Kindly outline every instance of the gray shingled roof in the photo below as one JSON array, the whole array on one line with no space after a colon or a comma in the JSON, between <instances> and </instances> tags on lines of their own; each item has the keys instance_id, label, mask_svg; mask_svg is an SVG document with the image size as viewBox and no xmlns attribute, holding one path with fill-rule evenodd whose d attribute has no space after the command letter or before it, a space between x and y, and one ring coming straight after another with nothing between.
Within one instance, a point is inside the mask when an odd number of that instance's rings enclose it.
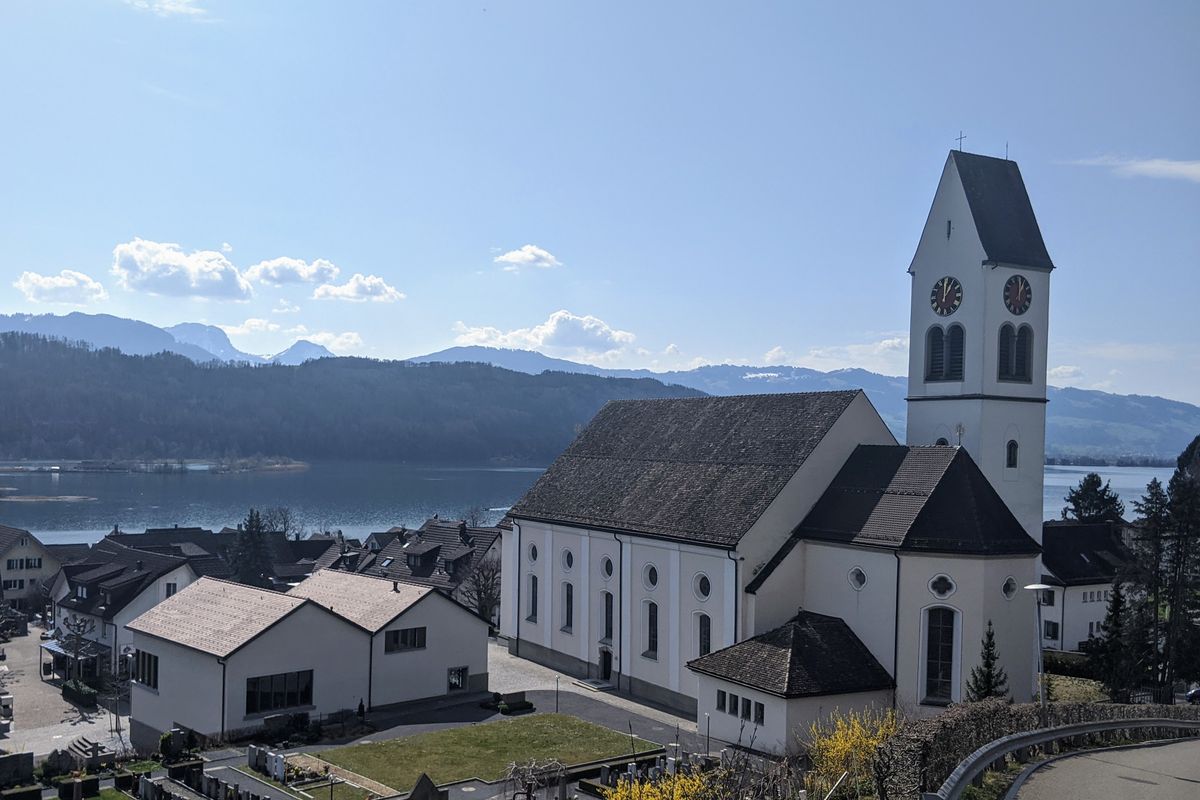
<instances>
[{"instance_id":1,"label":"gray shingled roof","mask_svg":"<svg viewBox=\"0 0 1200 800\"><path fill-rule=\"evenodd\" d=\"M964 448L943 446L859 445L793 535L799 538L834 541L915 551L980 555L1022 555L1039 553L1038 544L1027 534Z\"/></svg>"},{"instance_id":2,"label":"gray shingled roof","mask_svg":"<svg viewBox=\"0 0 1200 800\"><path fill-rule=\"evenodd\" d=\"M1014 161L952 150L951 155L956 165L982 245L989 261L1048 270L1054 266L1049 256L1018 166Z\"/></svg>"},{"instance_id":3,"label":"gray shingled roof","mask_svg":"<svg viewBox=\"0 0 1200 800\"><path fill-rule=\"evenodd\" d=\"M513 518L536 519L732 547L753 525L860 392L849 391L671 399L613 401L605 405L587 427L509 512Z\"/></svg>"},{"instance_id":4,"label":"gray shingled roof","mask_svg":"<svg viewBox=\"0 0 1200 800\"><path fill-rule=\"evenodd\" d=\"M1054 521L1043 524L1043 565L1064 585L1085 585L1114 582L1120 572L1134 563L1135 558L1122 541L1118 525L1110 522L1082 523L1071 521Z\"/></svg>"},{"instance_id":5,"label":"gray shingled roof","mask_svg":"<svg viewBox=\"0 0 1200 800\"><path fill-rule=\"evenodd\" d=\"M894 685L890 675L842 619L801 610L795 617L780 627L689 662L688 666L691 670L786 698L839 694L890 689Z\"/></svg>"}]
</instances>

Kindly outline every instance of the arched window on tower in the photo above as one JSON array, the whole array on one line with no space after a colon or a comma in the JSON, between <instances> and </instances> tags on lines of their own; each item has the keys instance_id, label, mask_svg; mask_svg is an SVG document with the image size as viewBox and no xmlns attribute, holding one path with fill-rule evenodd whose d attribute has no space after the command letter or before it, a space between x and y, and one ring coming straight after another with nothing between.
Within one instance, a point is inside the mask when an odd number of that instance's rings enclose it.
<instances>
[{"instance_id":1,"label":"arched window on tower","mask_svg":"<svg viewBox=\"0 0 1200 800\"><path fill-rule=\"evenodd\" d=\"M933 381L943 380L945 365L945 339L942 327L934 325L928 330L926 338L926 381Z\"/></svg>"},{"instance_id":2,"label":"arched window on tower","mask_svg":"<svg viewBox=\"0 0 1200 800\"><path fill-rule=\"evenodd\" d=\"M1013 379L1030 383L1032 374L1032 358L1033 332L1031 327L1023 324L1016 333L1015 346Z\"/></svg>"},{"instance_id":3,"label":"arched window on tower","mask_svg":"<svg viewBox=\"0 0 1200 800\"><path fill-rule=\"evenodd\" d=\"M963 380L963 373L965 342L965 333L962 325L956 324L949 327L946 339L946 361L944 379L958 381Z\"/></svg>"},{"instance_id":4,"label":"arched window on tower","mask_svg":"<svg viewBox=\"0 0 1200 800\"><path fill-rule=\"evenodd\" d=\"M1000 327L998 338L998 379L1003 380L1014 380L1015 331L1011 324L1006 323Z\"/></svg>"},{"instance_id":5,"label":"arched window on tower","mask_svg":"<svg viewBox=\"0 0 1200 800\"><path fill-rule=\"evenodd\" d=\"M1015 468L1018 466L1019 444L1014 440L1008 440L1006 447L1006 468Z\"/></svg>"}]
</instances>

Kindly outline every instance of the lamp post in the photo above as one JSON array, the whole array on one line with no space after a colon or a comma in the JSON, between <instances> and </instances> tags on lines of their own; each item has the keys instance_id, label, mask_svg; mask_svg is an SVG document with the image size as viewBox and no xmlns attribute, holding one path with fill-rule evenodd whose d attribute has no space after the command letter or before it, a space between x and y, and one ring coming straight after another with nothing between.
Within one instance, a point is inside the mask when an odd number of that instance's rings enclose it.
<instances>
[{"instance_id":1,"label":"lamp post","mask_svg":"<svg viewBox=\"0 0 1200 800\"><path fill-rule=\"evenodd\" d=\"M1038 648L1039 696L1040 700L1041 722L1043 728L1048 726L1047 685L1047 680L1044 667L1042 618L1043 592L1054 588L1040 582L1024 586L1024 589L1035 592L1037 611L1037 629L1036 633Z\"/></svg>"},{"instance_id":2,"label":"lamp post","mask_svg":"<svg viewBox=\"0 0 1200 800\"><path fill-rule=\"evenodd\" d=\"M704 714L706 726L706 742L705 755L707 756L711 751L710 743L711 725L710 713L706 712Z\"/></svg>"}]
</instances>

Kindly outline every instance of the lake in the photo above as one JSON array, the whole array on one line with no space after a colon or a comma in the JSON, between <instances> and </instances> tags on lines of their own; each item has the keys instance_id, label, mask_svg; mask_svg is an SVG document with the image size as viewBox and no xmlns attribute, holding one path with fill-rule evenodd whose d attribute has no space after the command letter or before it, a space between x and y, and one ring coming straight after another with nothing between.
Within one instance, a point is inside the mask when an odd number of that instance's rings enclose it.
<instances>
[{"instance_id":1,"label":"lake","mask_svg":"<svg viewBox=\"0 0 1200 800\"><path fill-rule=\"evenodd\" d=\"M302 471L219 474L36 473L11 471L0 464L0 524L29 529L46 543L96 541L116 525L132 533L146 528L196 525L214 529L241 522L250 507L288 506L308 529L338 529L356 538L397 525L416 526L434 514L457 517L475 505L488 510L487 522L494 522L531 486L542 470L534 468L433 468L381 463L317 463ZM1153 476L1167 483L1171 469L1109 467L1103 468L1049 466L1045 468L1044 518L1058 518L1066 491L1090 471L1098 471L1127 504L1127 512ZM71 500L18 500L22 497L91 498Z\"/></svg>"}]
</instances>

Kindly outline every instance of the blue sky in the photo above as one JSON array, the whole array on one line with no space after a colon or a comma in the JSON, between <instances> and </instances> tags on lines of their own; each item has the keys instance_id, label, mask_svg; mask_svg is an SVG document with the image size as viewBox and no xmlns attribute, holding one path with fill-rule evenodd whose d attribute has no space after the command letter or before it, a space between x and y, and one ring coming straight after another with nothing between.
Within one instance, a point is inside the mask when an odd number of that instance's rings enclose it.
<instances>
[{"instance_id":1,"label":"blue sky","mask_svg":"<svg viewBox=\"0 0 1200 800\"><path fill-rule=\"evenodd\" d=\"M189 320L220 324L245 351L274 352L305 336L343 353L402 358L465 342L523 347L598 364L666 369L722 361L867 368L898 375L906 371L908 266L947 152L961 128L967 149L1019 161L1054 261L1050 382L1200 401L1200 82L1200 4L1010 3L985 9L972 4L632 3L284 3L207 0L11 0L0 6L0 243L0 312L105 312L166 325Z\"/></svg>"}]
</instances>

